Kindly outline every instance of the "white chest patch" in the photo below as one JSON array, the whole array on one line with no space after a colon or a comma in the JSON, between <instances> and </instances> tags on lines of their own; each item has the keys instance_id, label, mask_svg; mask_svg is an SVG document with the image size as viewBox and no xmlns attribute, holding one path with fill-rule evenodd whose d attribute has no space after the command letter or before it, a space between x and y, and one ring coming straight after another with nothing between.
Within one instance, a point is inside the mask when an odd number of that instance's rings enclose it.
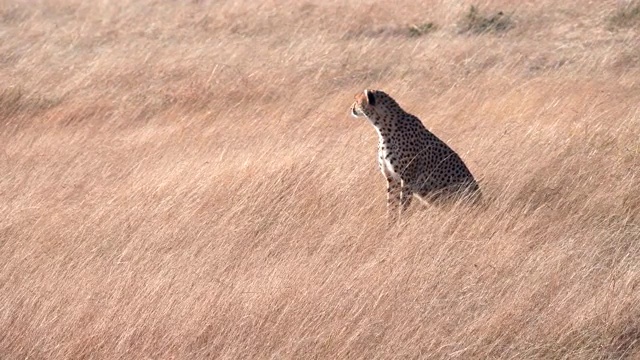
<instances>
[{"instance_id":1,"label":"white chest patch","mask_svg":"<svg viewBox=\"0 0 640 360\"><path fill-rule=\"evenodd\" d=\"M396 173L394 168L391 162L387 159L388 153L388 146L384 146L384 143L382 135L378 127L374 126L375 129L379 137L378 152L378 164L383 174L387 177L391 177L399 180L400 176Z\"/></svg>"},{"instance_id":2,"label":"white chest patch","mask_svg":"<svg viewBox=\"0 0 640 360\"><path fill-rule=\"evenodd\" d=\"M399 175L396 172L394 168L392 163L387 159L388 152L385 148L383 151L381 146L378 153L379 157L378 161L379 163L380 169L383 173L386 176L391 177L396 179L400 179Z\"/></svg>"}]
</instances>

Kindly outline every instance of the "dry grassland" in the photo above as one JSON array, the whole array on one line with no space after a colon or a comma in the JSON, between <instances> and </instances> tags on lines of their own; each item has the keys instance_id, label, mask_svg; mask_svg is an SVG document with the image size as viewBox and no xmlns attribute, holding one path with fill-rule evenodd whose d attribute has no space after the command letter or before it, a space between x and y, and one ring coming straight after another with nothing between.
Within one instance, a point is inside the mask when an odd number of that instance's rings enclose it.
<instances>
[{"instance_id":1,"label":"dry grassland","mask_svg":"<svg viewBox=\"0 0 640 360\"><path fill-rule=\"evenodd\" d=\"M357 1L159 1L3 0L0 5L0 359L123 358L297 358L360 359L383 358L486 358L613 359L640 356L640 10L627 1ZM466 206L430 207L415 203L400 227L385 228L385 183L376 166L376 133L365 121L347 116L354 94L365 88L384 89L458 151L480 182L488 204L483 209Z\"/></svg>"}]
</instances>

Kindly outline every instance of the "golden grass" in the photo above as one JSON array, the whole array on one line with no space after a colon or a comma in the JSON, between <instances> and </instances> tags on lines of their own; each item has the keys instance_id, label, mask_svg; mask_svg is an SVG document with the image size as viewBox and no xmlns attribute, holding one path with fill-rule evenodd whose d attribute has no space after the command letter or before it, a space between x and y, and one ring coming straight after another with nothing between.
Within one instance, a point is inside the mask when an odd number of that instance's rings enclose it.
<instances>
[{"instance_id":1,"label":"golden grass","mask_svg":"<svg viewBox=\"0 0 640 360\"><path fill-rule=\"evenodd\" d=\"M174 2L154 0L99 2L49 0L37 3L0 0L0 358L527 358L580 359L640 357L640 110L640 56L637 25L612 26L612 18L629 6L615 0L563 5L555 1L480 1L474 4L488 15L502 10L512 23L508 31L475 35L459 31L471 4L447 0L412 2L345 1L328 3L211 1ZM487 202L486 208L421 206L417 202L399 227L385 228L385 184L375 165L376 135L366 122L347 116L354 93L366 88L384 89L460 153L481 183ZM432 22L435 27L417 37L412 27Z\"/></svg>"}]
</instances>

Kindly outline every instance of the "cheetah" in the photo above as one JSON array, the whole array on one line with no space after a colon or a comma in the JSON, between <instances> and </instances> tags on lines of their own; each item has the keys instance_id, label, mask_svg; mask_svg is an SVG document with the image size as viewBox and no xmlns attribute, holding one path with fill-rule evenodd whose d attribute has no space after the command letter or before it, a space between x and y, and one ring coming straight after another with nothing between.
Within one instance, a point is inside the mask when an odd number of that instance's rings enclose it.
<instances>
[{"instance_id":1,"label":"cheetah","mask_svg":"<svg viewBox=\"0 0 640 360\"><path fill-rule=\"evenodd\" d=\"M355 96L355 101L351 107L351 115L355 117L364 117L372 124L379 136L378 157L378 165L387 182L387 211L390 222L397 220L398 214L403 212L410 206L413 195L428 202L434 202L460 195L479 200L480 190L475 179L457 153L427 129L417 117L404 111L392 97L381 90L365 90Z\"/></svg>"}]
</instances>

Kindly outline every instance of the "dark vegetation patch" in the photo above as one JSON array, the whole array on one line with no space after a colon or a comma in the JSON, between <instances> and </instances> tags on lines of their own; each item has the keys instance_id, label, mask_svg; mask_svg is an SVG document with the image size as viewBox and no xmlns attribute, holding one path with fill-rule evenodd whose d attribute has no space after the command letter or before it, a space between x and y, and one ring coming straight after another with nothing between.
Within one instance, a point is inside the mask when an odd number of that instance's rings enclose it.
<instances>
[{"instance_id":1,"label":"dark vegetation patch","mask_svg":"<svg viewBox=\"0 0 640 360\"><path fill-rule=\"evenodd\" d=\"M410 25L408 29L408 35L411 37L417 37L425 35L437 30L437 27L435 23L431 22L424 22L426 23Z\"/></svg>"},{"instance_id":2,"label":"dark vegetation patch","mask_svg":"<svg viewBox=\"0 0 640 360\"><path fill-rule=\"evenodd\" d=\"M610 29L636 27L640 27L640 1L634 1L619 7L617 11L609 18L608 24Z\"/></svg>"},{"instance_id":3,"label":"dark vegetation patch","mask_svg":"<svg viewBox=\"0 0 640 360\"><path fill-rule=\"evenodd\" d=\"M3 119L14 116L19 113L27 113L31 114L49 109L59 104L62 99L52 98L36 93L30 93L20 87L9 87L0 89L0 119Z\"/></svg>"},{"instance_id":4,"label":"dark vegetation patch","mask_svg":"<svg viewBox=\"0 0 640 360\"><path fill-rule=\"evenodd\" d=\"M460 33L482 34L489 33L500 33L508 31L515 25L511 15L507 14L502 11L498 11L494 13L485 13L480 11L476 6L472 5L464 15L462 19L459 23L459 29Z\"/></svg>"},{"instance_id":5,"label":"dark vegetation patch","mask_svg":"<svg viewBox=\"0 0 640 360\"><path fill-rule=\"evenodd\" d=\"M423 22L425 23L406 25L393 25L369 27L364 29L355 30L347 32L343 38L346 40L363 37L366 38L388 38L392 37L407 38L413 38L428 35L438 30L438 26L433 22Z\"/></svg>"}]
</instances>

